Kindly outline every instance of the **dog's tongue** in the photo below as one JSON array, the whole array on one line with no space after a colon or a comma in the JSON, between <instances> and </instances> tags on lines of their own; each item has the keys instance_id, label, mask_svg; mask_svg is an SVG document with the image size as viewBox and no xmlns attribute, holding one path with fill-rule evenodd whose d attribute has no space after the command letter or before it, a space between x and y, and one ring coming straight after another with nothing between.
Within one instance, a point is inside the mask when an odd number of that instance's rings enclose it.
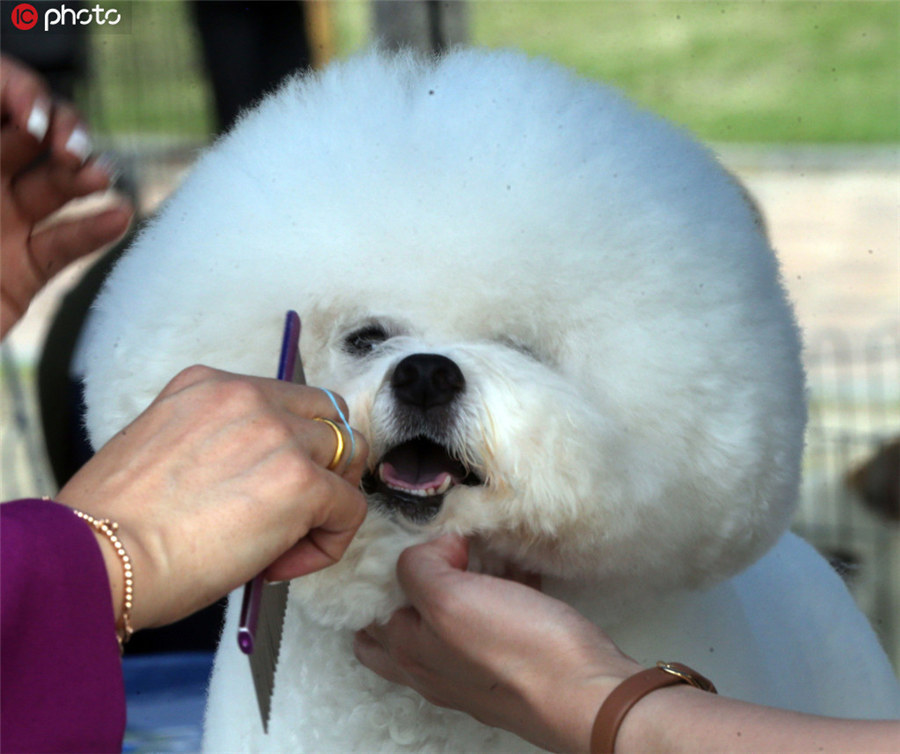
<instances>
[{"instance_id":1,"label":"dog's tongue","mask_svg":"<svg viewBox=\"0 0 900 754\"><path fill-rule=\"evenodd\" d=\"M381 465L381 474L384 481L394 486L414 490L422 490L440 487L449 477L456 482L466 474L460 463L451 458L443 448L427 440L412 440L395 448L385 455Z\"/></svg>"}]
</instances>

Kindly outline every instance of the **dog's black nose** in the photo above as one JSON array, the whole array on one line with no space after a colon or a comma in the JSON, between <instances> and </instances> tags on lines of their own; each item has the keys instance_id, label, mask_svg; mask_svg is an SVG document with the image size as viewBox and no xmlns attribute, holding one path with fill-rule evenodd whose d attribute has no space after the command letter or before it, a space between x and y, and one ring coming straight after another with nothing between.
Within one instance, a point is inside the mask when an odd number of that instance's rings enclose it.
<instances>
[{"instance_id":1,"label":"dog's black nose","mask_svg":"<svg viewBox=\"0 0 900 754\"><path fill-rule=\"evenodd\" d=\"M391 377L391 386L396 397L401 402L426 409L451 402L465 387L465 379L458 365L450 359L442 355L421 353L405 357L396 367Z\"/></svg>"}]
</instances>

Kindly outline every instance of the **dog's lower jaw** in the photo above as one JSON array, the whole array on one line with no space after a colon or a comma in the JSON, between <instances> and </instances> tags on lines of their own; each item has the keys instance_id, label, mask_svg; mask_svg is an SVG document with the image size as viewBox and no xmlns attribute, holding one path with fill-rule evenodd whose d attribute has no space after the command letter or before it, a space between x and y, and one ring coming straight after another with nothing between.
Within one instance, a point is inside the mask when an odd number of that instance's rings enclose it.
<instances>
[{"instance_id":1,"label":"dog's lower jaw","mask_svg":"<svg viewBox=\"0 0 900 754\"><path fill-rule=\"evenodd\" d=\"M388 490L370 474L363 481L363 490L367 493L369 508L390 519L402 528L414 530L417 526L424 525L433 520L440 512L444 499L443 493L426 496L419 496L396 490Z\"/></svg>"}]
</instances>

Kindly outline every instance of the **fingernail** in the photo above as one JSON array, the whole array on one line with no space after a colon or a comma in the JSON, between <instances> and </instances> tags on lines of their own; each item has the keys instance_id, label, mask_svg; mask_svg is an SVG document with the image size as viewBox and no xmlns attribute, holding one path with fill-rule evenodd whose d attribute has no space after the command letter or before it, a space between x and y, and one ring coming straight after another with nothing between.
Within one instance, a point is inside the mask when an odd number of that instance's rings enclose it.
<instances>
[{"instance_id":1,"label":"fingernail","mask_svg":"<svg viewBox=\"0 0 900 754\"><path fill-rule=\"evenodd\" d=\"M49 125L49 115L50 109L49 102L41 98L35 100L28 118L26 126L27 131L38 141L42 141L46 135Z\"/></svg>"},{"instance_id":2,"label":"fingernail","mask_svg":"<svg viewBox=\"0 0 900 754\"><path fill-rule=\"evenodd\" d=\"M93 146L90 138L85 128L79 125L71 133L65 145L65 150L79 158L82 163L86 162L93 150Z\"/></svg>"}]
</instances>

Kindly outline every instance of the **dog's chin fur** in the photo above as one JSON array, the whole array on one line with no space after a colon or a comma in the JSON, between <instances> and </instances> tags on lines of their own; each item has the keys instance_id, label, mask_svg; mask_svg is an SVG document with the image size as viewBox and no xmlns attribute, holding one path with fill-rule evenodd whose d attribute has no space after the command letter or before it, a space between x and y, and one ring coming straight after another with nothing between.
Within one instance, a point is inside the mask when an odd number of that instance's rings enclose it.
<instances>
[{"instance_id":1,"label":"dog's chin fur","mask_svg":"<svg viewBox=\"0 0 900 754\"><path fill-rule=\"evenodd\" d=\"M515 53L458 51L436 61L368 55L284 84L205 154L182 187L114 269L96 306L85 353L88 428L99 445L143 409L179 369L197 362L236 372L272 376L285 310L297 309L303 321L301 348L309 384L327 386L347 398L352 422L371 442L370 468L417 427L400 420L390 378L400 361L414 354L433 354L457 364L466 386L428 427L472 477L446 491L439 509L411 517L379 500L340 564L292 584L290 621L309 621L328 627L358 628L387 616L404 601L393 570L403 548L449 531L473 536L481 566L505 561L577 586L603 609L607 626L663 595L708 586L744 569L771 547L787 526L797 493L805 416L799 337L760 218L735 180L692 139L599 85Z\"/></svg>"}]
</instances>

